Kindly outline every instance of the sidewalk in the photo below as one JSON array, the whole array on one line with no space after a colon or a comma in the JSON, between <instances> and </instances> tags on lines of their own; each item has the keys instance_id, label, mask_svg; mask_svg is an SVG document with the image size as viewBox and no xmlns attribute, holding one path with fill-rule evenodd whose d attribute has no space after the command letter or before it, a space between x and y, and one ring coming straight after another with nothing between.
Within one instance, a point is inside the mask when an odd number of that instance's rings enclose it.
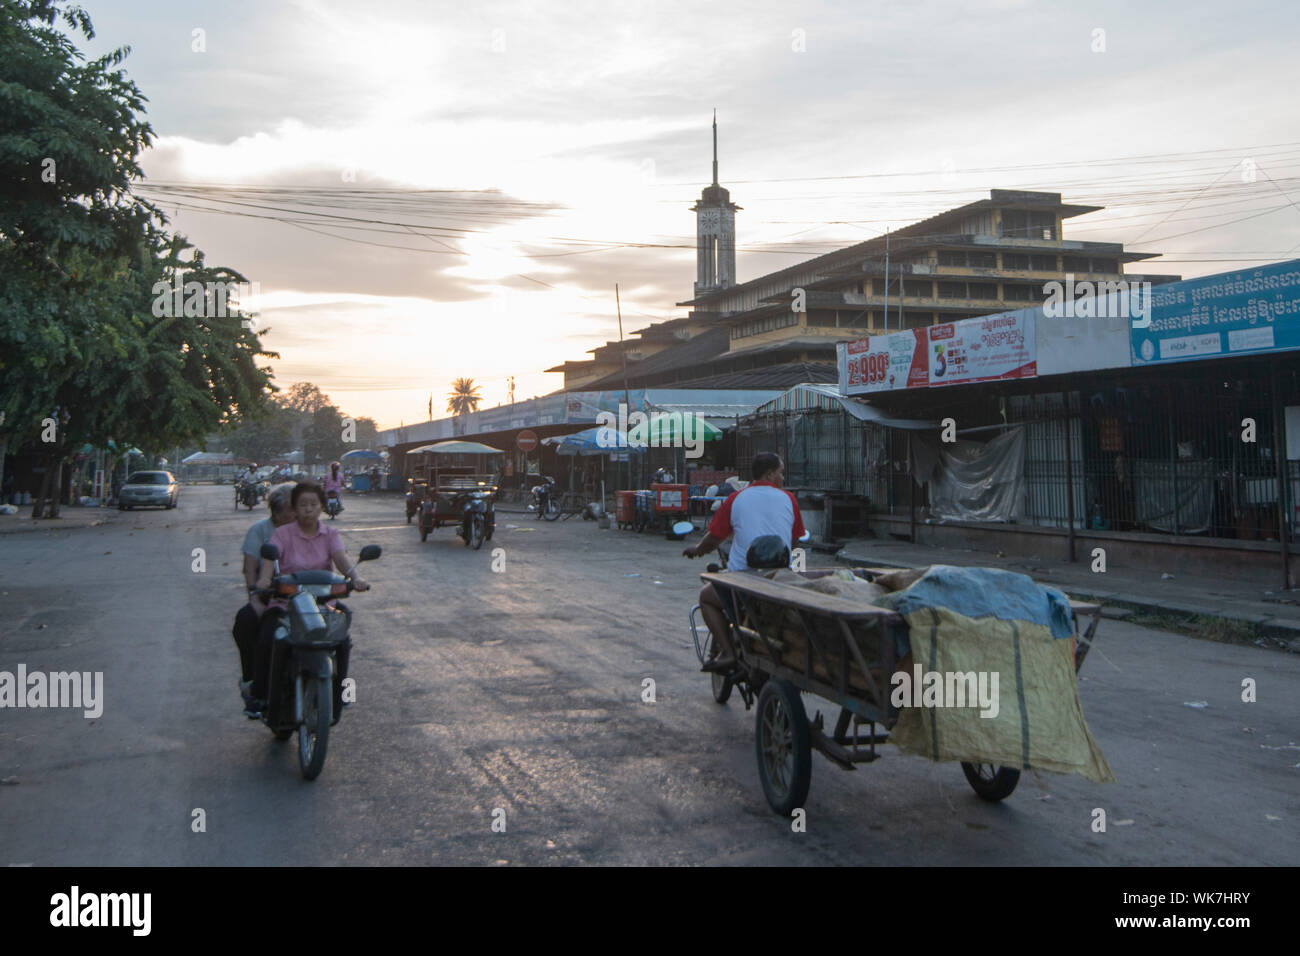
<instances>
[{"instance_id":1,"label":"sidewalk","mask_svg":"<svg viewBox=\"0 0 1300 956\"><path fill-rule=\"evenodd\" d=\"M1075 598L1105 604L1104 616L1122 618L1135 611L1177 617L1201 616L1236 625L1258 643L1286 645L1291 651L1300 652L1300 591L1259 591L1217 578L1181 575L1166 579L1160 573L1111 567L1105 573L1093 573L1086 552L1073 564L1056 558L1001 556L994 552L940 548L892 540L856 539L849 542L835 555L838 561L854 566L907 567L941 564L998 568L1030 575L1041 583L1053 585Z\"/></svg>"},{"instance_id":2,"label":"sidewalk","mask_svg":"<svg viewBox=\"0 0 1300 956\"><path fill-rule=\"evenodd\" d=\"M31 506L21 506L18 514L6 515L0 514L0 535L12 533L47 531L99 526L117 519L119 512L114 508L70 506L65 505L61 507L59 517L54 519L47 518L31 519Z\"/></svg>"}]
</instances>

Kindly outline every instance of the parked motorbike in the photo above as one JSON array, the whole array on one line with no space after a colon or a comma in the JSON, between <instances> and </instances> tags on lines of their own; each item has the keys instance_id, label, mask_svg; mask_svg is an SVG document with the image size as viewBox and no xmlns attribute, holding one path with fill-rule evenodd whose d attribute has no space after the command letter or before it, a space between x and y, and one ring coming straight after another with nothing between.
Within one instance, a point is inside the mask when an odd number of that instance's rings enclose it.
<instances>
[{"instance_id":1,"label":"parked motorbike","mask_svg":"<svg viewBox=\"0 0 1300 956\"><path fill-rule=\"evenodd\" d=\"M544 518L549 521L554 521L560 517L560 507L554 479L548 476L541 476L542 484L532 487L532 502L529 506L529 510L536 511L538 518Z\"/></svg>"},{"instance_id":2,"label":"parked motorbike","mask_svg":"<svg viewBox=\"0 0 1300 956\"><path fill-rule=\"evenodd\" d=\"M417 483L412 479L408 479L408 490L405 497L406 520L409 525L414 516L420 509L420 505L426 496L427 484L423 483Z\"/></svg>"},{"instance_id":3,"label":"parked motorbike","mask_svg":"<svg viewBox=\"0 0 1300 956\"><path fill-rule=\"evenodd\" d=\"M476 550L480 548L484 540L490 540L494 529L494 511L491 490L474 490L458 496L456 502L462 514L462 526L459 532L467 547L472 547Z\"/></svg>"},{"instance_id":4,"label":"parked motorbike","mask_svg":"<svg viewBox=\"0 0 1300 956\"><path fill-rule=\"evenodd\" d=\"M334 519L343 509L340 497L336 492L331 491L327 493L325 511L331 519Z\"/></svg>"},{"instance_id":5,"label":"parked motorbike","mask_svg":"<svg viewBox=\"0 0 1300 956\"><path fill-rule=\"evenodd\" d=\"M314 570L280 574L278 547L269 543L261 547L261 557L276 564L270 594L290 599L287 613L276 633L271 656L267 704L261 719L279 740L286 740L297 730L300 768L303 778L313 781L323 769L331 726L338 721L334 711L338 651L350 645L351 612L343 605L331 608L323 602L352 593L351 575L356 565L345 576L329 571ZM378 559L382 552L378 545L363 546L357 563Z\"/></svg>"},{"instance_id":6,"label":"parked motorbike","mask_svg":"<svg viewBox=\"0 0 1300 956\"><path fill-rule=\"evenodd\" d=\"M420 540L423 541L429 537L429 532L438 526L438 496L427 491L416 506L416 511L420 517Z\"/></svg>"}]
</instances>

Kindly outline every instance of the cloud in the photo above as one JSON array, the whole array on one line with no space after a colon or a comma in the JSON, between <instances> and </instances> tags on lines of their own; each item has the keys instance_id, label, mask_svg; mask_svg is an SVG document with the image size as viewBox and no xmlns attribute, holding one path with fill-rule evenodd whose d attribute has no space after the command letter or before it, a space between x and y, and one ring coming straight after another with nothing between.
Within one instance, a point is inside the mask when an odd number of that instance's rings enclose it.
<instances>
[{"instance_id":1,"label":"cloud","mask_svg":"<svg viewBox=\"0 0 1300 956\"><path fill-rule=\"evenodd\" d=\"M476 375L490 404L501 399L510 374L520 396L559 387L543 369L618 336L612 285L622 290L625 331L682 314L694 280L692 203L711 176L711 112L719 109L720 178L738 204L738 277L743 281L986 195L990 187L1053 189L1080 203L1103 195L1111 210L1088 220L1080 237L1127 242L1160 218L1165 185L1201 187L1221 172L1213 163L1060 166L1110 156L1181 152L1297 140L1288 64L1298 9L1244 1L1227 7L1200 0L1178 15L1112 0L1075 7L1010 0L930 0L882 5L764 0L733 4L578 2L542 7L523 2L444 5L408 0L356 4L335 0L230 4L220 9L129 0L87 0L98 33L90 54L130 42L127 68L149 98L149 119L160 136L143 163L151 180L374 191L360 217L421 224L438 238L370 231L252 218L281 212L248 208L245 219L181 209L174 222L216 264L229 265L262 285L282 382L308 374L357 388L358 412L392 423L425 406L397 389L442 388L440 376ZM1294 219L1284 213L1170 241L1170 252L1290 248L1299 240ZM1295 174L1291 158L1260 158L1260 167L1279 179ZM206 53L191 49L194 28L206 29ZM1096 28L1106 29L1106 52L1090 49ZM964 173L959 170L1032 165L1043 167Z\"/></svg>"}]
</instances>

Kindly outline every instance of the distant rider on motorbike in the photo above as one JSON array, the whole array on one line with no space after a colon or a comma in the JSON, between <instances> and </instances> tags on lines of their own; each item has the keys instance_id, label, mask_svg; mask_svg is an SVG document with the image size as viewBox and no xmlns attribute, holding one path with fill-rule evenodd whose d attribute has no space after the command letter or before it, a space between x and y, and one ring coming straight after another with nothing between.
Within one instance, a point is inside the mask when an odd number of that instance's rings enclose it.
<instances>
[{"instance_id":1,"label":"distant rider on motorbike","mask_svg":"<svg viewBox=\"0 0 1300 956\"><path fill-rule=\"evenodd\" d=\"M323 484L326 496L335 496L338 500L340 513L343 509L342 500L342 491L344 483L344 476L339 462L335 461L330 463L330 471L325 478Z\"/></svg>"}]
</instances>

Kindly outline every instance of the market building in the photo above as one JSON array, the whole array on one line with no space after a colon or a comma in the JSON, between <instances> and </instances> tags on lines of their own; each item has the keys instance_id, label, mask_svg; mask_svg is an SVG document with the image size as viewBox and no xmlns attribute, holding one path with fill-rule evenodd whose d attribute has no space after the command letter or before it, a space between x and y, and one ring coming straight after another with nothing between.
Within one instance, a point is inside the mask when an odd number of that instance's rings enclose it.
<instances>
[{"instance_id":1,"label":"market building","mask_svg":"<svg viewBox=\"0 0 1300 956\"><path fill-rule=\"evenodd\" d=\"M535 401L403 429L387 442L396 451L440 438L471 437L507 449L525 427L541 439L578 431L621 404L648 412L706 406L725 435L698 464L647 453L617 475L636 481L654 465L671 461L691 484L707 484L723 470L742 474L756 451L777 450L787 461L787 479L827 542L872 534L1029 554L1057 548L1073 557L1104 546L1117 566L1216 568L1254 580L1280 566L1290 581L1288 539L1298 521L1300 424L1292 263L1185 282L1179 276L1128 272L1129 265L1157 256L1112 243L1065 239L1065 222L1102 208L1065 202L1059 193L1000 190L900 230L740 283L734 253L738 205L718 180L715 125L714 176L696 203L697 268L687 315L647 327L548 370L564 375L564 389ZM511 468L538 468L537 455L516 454ZM562 466L541 458L543 471Z\"/></svg>"},{"instance_id":2,"label":"market building","mask_svg":"<svg viewBox=\"0 0 1300 956\"><path fill-rule=\"evenodd\" d=\"M1289 554L1300 512L1300 259L1228 273L858 339L839 346L839 388L802 387L740 419L737 458L768 447L787 457L787 477L806 494L838 502L854 520L827 521L833 539L866 535L1025 555L1048 554L1090 561L1099 547L1115 567L1206 572L1276 587L1294 587L1296 574Z\"/></svg>"},{"instance_id":3,"label":"market building","mask_svg":"<svg viewBox=\"0 0 1300 956\"><path fill-rule=\"evenodd\" d=\"M836 343L865 335L920 328L1042 303L1048 283L1148 282L1156 286L1181 277L1127 273L1128 264L1152 258L1159 253L1127 251L1121 243L1065 239L1064 222L1105 208L1064 202L1060 193L992 189L988 198L961 205L907 227L744 282L736 282L735 250L737 205L718 180L717 129L714 124L713 181L696 201L697 266L692 298L677 305L690 308L687 316L637 330L625 343L609 342L590 351L592 359L560 363L546 371L564 374L564 388L609 389L628 384L635 387L790 387L804 383L835 383Z\"/></svg>"}]
</instances>

